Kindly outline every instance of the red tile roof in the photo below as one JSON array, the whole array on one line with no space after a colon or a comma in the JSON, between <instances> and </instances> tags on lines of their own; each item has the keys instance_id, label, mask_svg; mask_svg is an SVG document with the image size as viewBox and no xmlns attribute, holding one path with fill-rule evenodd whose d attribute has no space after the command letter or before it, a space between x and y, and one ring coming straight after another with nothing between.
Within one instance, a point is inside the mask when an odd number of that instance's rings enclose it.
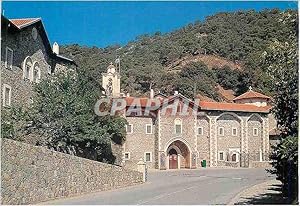
<instances>
[{"instance_id":1,"label":"red tile roof","mask_svg":"<svg viewBox=\"0 0 300 206\"><path fill-rule=\"evenodd\" d=\"M251 90L233 99L233 101L237 100L246 99L259 98L266 99L270 99L270 97L265 95L258 92L256 92Z\"/></svg>"},{"instance_id":2,"label":"red tile roof","mask_svg":"<svg viewBox=\"0 0 300 206\"><path fill-rule=\"evenodd\" d=\"M232 111L251 112L259 112L268 113L271 107L272 106L259 107L254 105L246 104L229 103L213 102L208 102L202 101L201 100L200 105L201 110L215 110L228 111Z\"/></svg>"},{"instance_id":3,"label":"red tile roof","mask_svg":"<svg viewBox=\"0 0 300 206\"><path fill-rule=\"evenodd\" d=\"M41 18L23 18L21 19L9 19L11 23L12 23L20 29L30 25L37 22L41 20Z\"/></svg>"},{"instance_id":4,"label":"red tile roof","mask_svg":"<svg viewBox=\"0 0 300 206\"><path fill-rule=\"evenodd\" d=\"M228 103L218 102L214 102L200 101L199 105L201 110L212 110L227 111L231 111L250 112L255 112L268 113L271 107L271 106L258 107L258 106L247 104ZM151 106L157 106L154 104L156 104L155 100L145 97L138 98L134 97L127 97L125 98L127 106L131 106L132 102L135 101L136 103L140 103L141 107L145 107L148 106L146 102L151 101ZM164 102L164 99L155 99L158 100L162 103ZM136 106L134 105L132 105L132 106Z\"/></svg>"}]
</instances>

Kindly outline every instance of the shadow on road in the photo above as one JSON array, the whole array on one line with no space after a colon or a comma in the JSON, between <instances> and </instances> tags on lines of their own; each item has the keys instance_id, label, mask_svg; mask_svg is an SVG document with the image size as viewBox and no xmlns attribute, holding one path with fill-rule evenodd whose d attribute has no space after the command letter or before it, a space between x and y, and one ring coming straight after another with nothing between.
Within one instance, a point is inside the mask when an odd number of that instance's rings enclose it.
<instances>
[{"instance_id":1,"label":"shadow on road","mask_svg":"<svg viewBox=\"0 0 300 206\"><path fill-rule=\"evenodd\" d=\"M266 204L270 205L277 204L288 204L287 199L288 198L284 198L281 193L281 185L277 184L272 184L264 193L250 197L242 197L240 201L236 202L235 205L261 205Z\"/></svg>"}]
</instances>

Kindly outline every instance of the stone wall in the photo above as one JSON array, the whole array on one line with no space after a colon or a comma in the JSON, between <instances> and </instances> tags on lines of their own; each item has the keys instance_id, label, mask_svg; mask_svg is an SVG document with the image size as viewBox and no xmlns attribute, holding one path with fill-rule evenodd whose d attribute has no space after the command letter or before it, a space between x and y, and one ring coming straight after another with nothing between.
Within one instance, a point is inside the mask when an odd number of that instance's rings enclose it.
<instances>
[{"instance_id":1,"label":"stone wall","mask_svg":"<svg viewBox=\"0 0 300 206\"><path fill-rule=\"evenodd\" d=\"M128 123L132 125L132 133L127 133L126 138L126 140L123 146L123 152L129 152L129 158L128 160L124 160L124 165L126 168L135 169L137 166L137 162L141 159L145 160L145 153L150 151L151 155L151 161L147 162L146 161L147 168L155 169L155 158L154 156L155 152L154 148L155 142L155 130L154 119L150 117L126 117ZM146 125L151 123L152 127L152 133L150 134L146 134Z\"/></svg>"},{"instance_id":2,"label":"stone wall","mask_svg":"<svg viewBox=\"0 0 300 206\"><path fill-rule=\"evenodd\" d=\"M267 169L272 168L271 161L260 161L262 162L258 161L250 161L249 168L265 168Z\"/></svg>"},{"instance_id":3,"label":"stone wall","mask_svg":"<svg viewBox=\"0 0 300 206\"><path fill-rule=\"evenodd\" d=\"M11 106L28 106L32 101L33 94L33 90L34 82L23 79L23 65L26 57L30 57L32 63L37 62L39 66L41 79L46 78L49 74L50 71L61 70L65 70L68 68L73 68L74 65L69 64L69 63L50 58L49 53L46 48L41 35L40 34L40 24L37 24L26 27L19 32L12 33L8 32L6 27L2 26L1 39L1 45L3 49L1 49L1 96L3 89L3 84L10 85L12 90L11 94ZM5 68L6 47L7 47L13 50L13 63L12 68ZM35 40L32 36L32 32L33 28L36 28L38 32L37 38Z\"/></svg>"},{"instance_id":4,"label":"stone wall","mask_svg":"<svg viewBox=\"0 0 300 206\"><path fill-rule=\"evenodd\" d=\"M1 139L1 176L2 182L1 186L2 204L23 204L36 203L56 198L72 196L89 192L106 190L138 184L142 183L142 173L135 171L129 170L116 166L90 160L53 151L48 149L6 139Z\"/></svg>"}]
</instances>

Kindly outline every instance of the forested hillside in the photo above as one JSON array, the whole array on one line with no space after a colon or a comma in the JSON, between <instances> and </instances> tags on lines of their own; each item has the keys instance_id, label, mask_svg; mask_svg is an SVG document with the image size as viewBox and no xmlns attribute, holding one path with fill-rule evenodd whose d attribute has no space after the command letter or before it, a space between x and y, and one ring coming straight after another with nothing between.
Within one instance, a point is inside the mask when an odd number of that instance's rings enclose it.
<instances>
[{"instance_id":1,"label":"forested hillside","mask_svg":"<svg viewBox=\"0 0 300 206\"><path fill-rule=\"evenodd\" d=\"M294 28L281 22L283 15L298 15L296 10L281 11L276 9L257 12L253 10L230 13L220 13L208 17L202 22L198 21L187 25L179 30L164 34L157 32L153 34L146 34L138 37L133 41L124 46L116 45L104 48L88 47L77 45L67 45L62 48L62 53L76 61L80 69L84 69L92 78L101 81L101 73L105 71L110 62L114 62L118 55L121 59L122 86L123 92L128 92L132 95L141 96L147 95L150 89L173 95L174 89L191 98L195 95L201 95L219 101L229 101L221 91L231 91L235 96L245 91L250 85L259 91L272 95L272 83L266 72L261 67L261 56L273 40L284 41Z\"/></svg>"}]
</instances>

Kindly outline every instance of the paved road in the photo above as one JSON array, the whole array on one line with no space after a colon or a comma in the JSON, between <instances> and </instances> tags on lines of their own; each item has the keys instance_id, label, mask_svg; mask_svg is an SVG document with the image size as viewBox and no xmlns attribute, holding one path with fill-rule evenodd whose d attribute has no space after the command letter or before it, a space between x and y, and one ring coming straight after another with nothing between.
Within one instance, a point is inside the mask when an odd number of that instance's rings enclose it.
<instances>
[{"instance_id":1,"label":"paved road","mask_svg":"<svg viewBox=\"0 0 300 206\"><path fill-rule=\"evenodd\" d=\"M44 204L62 204L66 205L77 204L124 204L129 205L149 204L153 205L164 204L225 204L229 203L232 198L245 188L275 178L263 169L227 169L205 168L207 169L187 170L159 171L153 172L149 172L148 182L144 184L115 190L93 193L75 197L56 200L43 203Z\"/></svg>"}]
</instances>

